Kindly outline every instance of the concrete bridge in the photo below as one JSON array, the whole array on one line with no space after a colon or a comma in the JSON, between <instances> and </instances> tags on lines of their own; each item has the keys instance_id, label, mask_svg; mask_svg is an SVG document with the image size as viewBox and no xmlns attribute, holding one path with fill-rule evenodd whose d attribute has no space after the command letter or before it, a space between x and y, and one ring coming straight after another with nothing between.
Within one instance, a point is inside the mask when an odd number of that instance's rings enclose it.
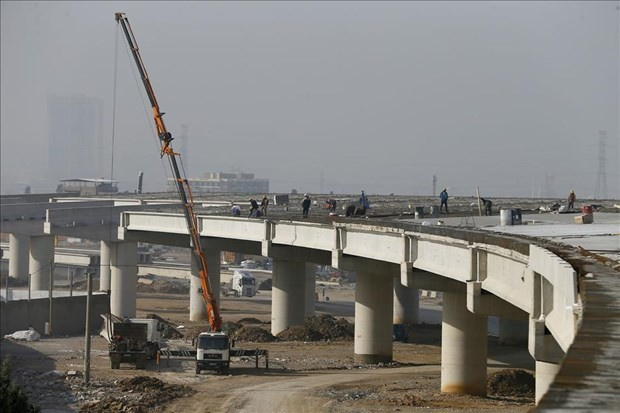
<instances>
[{"instance_id":1,"label":"concrete bridge","mask_svg":"<svg viewBox=\"0 0 620 413\"><path fill-rule=\"evenodd\" d=\"M261 220L212 215L206 211L197 218L215 295L219 295L220 251L232 251L272 257L274 263L271 332L276 334L293 325L302 324L306 314L314 312L314 264L330 265L337 268L356 271L354 356L357 361L373 363L392 361L392 323L417 323L419 289L443 291L441 391L485 395L487 363L487 316L498 316L504 323L504 335L527 340L529 350L536 363L536 399L539 410L562 408L591 409L617 407L620 400L611 383L619 380L617 343L620 327L615 321L620 314L620 281L618 271L596 256L569 246L530 236L495 233L478 229L440 226L390 220L376 221L339 218L299 222L284 218ZM11 276L22 277L26 265L23 250L28 251L28 262L33 288L47 289L46 278L36 276L54 255L53 236L62 235L101 241L101 289L111 289L111 309L115 315L135 316L138 242L185 247L190 244L183 214L175 212L175 204L145 205L141 202L120 205L111 200L79 202L71 200L67 202L40 202L2 205L2 231L11 233L10 259ZM198 290L199 283L195 276L191 278L190 319L200 320L206 317Z\"/></svg>"}]
</instances>

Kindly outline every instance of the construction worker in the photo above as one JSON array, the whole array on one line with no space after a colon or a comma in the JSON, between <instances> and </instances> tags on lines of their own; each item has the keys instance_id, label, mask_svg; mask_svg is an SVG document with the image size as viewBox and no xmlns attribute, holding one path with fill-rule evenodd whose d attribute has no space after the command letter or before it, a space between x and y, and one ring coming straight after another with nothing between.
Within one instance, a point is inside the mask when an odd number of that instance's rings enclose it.
<instances>
[{"instance_id":1,"label":"construction worker","mask_svg":"<svg viewBox=\"0 0 620 413\"><path fill-rule=\"evenodd\" d=\"M303 218L307 218L308 216L309 211L311 203L311 200L308 194L304 194L304 196L302 202L302 214Z\"/></svg>"},{"instance_id":2,"label":"construction worker","mask_svg":"<svg viewBox=\"0 0 620 413\"><path fill-rule=\"evenodd\" d=\"M568 197L568 202L567 209L569 210L573 210L574 206L574 203L576 199L576 196L574 190L571 190Z\"/></svg>"},{"instance_id":3,"label":"construction worker","mask_svg":"<svg viewBox=\"0 0 620 413\"><path fill-rule=\"evenodd\" d=\"M328 209L330 213L335 213L337 204L336 200L332 198L329 198L326 203Z\"/></svg>"},{"instance_id":4,"label":"construction worker","mask_svg":"<svg viewBox=\"0 0 620 413\"><path fill-rule=\"evenodd\" d=\"M368 198L363 190L361 192L361 196L359 199L359 203L362 209L363 208L365 210L370 208L370 204Z\"/></svg>"},{"instance_id":5,"label":"construction worker","mask_svg":"<svg viewBox=\"0 0 620 413\"><path fill-rule=\"evenodd\" d=\"M448 206L447 202L449 197L446 188L444 188L442 192L440 194L440 203L441 201L440 208L440 213L445 205L445 212L448 213Z\"/></svg>"},{"instance_id":6,"label":"construction worker","mask_svg":"<svg viewBox=\"0 0 620 413\"><path fill-rule=\"evenodd\" d=\"M492 214L492 201L488 199L485 199L481 197L480 199L484 207L485 215L487 216L491 216Z\"/></svg>"},{"instance_id":7,"label":"construction worker","mask_svg":"<svg viewBox=\"0 0 620 413\"><path fill-rule=\"evenodd\" d=\"M232 206L231 211L232 215L235 216L240 216L241 214L241 209L238 204L237 206L236 204Z\"/></svg>"},{"instance_id":8,"label":"construction worker","mask_svg":"<svg viewBox=\"0 0 620 413\"><path fill-rule=\"evenodd\" d=\"M248 217L256 217L259 209L259 205L258 205L257 201L252 198L249 199L250 205L250 209Z\"/></svg>"},{"instance_id":9,"label":"construction worker","mask_svg":"<svg viewBox=\"0 0 620 413\"><path fill-rule=\"evenodd\" d=\"M260 207L261 209L262 214L266 216L267 214L267 210L269 202L269 200L267 197L267 195L264 195L261 201Z\"/></svg>"}]
</instances>

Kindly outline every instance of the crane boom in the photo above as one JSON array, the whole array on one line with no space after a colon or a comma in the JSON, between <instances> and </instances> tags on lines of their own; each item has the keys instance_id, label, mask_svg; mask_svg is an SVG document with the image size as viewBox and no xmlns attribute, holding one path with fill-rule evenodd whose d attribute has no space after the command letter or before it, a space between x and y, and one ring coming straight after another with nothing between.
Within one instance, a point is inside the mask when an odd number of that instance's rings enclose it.
<instances>
[{"instance_id":1,"label":"crane boom","mask_svg":"<svg viewBox=\"0 0 620 413\"><path fill-rule=\"evenodd\" d=\"M125 13L120 12L115 14L116 21L121 25L139 72L151 105L158 136L161 144L161 158L165 155L169 157L172 171L180 199L183 206L194 259L198 267L201 283L201 292L207 311L211 332L220 331L222 322L218 306L210 285L207 263L201 246L194 206L188 180L181 175L176 158L178 154L174 152L171 143L173 139L171 133L167 131L163 118L164 113L161 112L134 36L130 25Z\"/></svg>"}]
</instances>

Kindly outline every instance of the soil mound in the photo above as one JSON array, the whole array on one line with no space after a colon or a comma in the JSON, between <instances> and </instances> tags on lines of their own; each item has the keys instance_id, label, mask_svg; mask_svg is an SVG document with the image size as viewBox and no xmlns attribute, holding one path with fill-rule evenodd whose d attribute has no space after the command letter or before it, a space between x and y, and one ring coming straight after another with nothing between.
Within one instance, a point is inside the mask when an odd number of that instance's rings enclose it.
<instances>
[{"instance_id":1,"label":"soil mound","mask_svg":"<svg viewBox=\"0 0 620 413\"><path fill-rule=\"evenodd\" d=\"M243 327L243 325L239 323L231 322L223 322L222 325L222 331L228 335L232 337L237 331Z\"/></svg>"},{"instance_id":2,"label":"soil mound","mask_svg":"<svg viewBox=\"0 0 620 413\"><path fill-rule=\"evenodd\" d=\"M518 369L506 369L490 374L487 380L487 388L490 395L509 397L535 397L535 378L531 373Z\"/></svg>"},{"instance_id":3,"label":"soil mound","mask_svg":"<svg viewBox=\"0 0 620 413\"><path fill-rule=\"evenodd\" d=\"M288 341L312 341L335 340L352 340L354 336L354 326L344 319L344 318L337 320L332 316L327 314L306 317L304 326L292 326L281 332L276 336L281 339Z\"/></svg>"},{"instance_id":4,"label":"soil mound","mask_svg":"<svg viewBox=\"0 0 620 413\"><path fill-rule=\"evenodd\" d=\"M264 329L260 327L250 326L244 326L235 332L234 337L235 340L243 342L270 342L277 341L277 338Z\"/></svg>"},{"instance_id":5,"label":"soil mound","mask_svg":"<svg viewBox=\"0 0 620 413\"><path fill-rule=\"evenodd\" d=\"M135 377L121 380L119 384L123 389L125 391L138 391L157 390L161 390L165 385L165 383L158 379L153 377L143 376L139 376Z\"/></svg>"},{"instance_id":6,"label":"soil mound","mask_svg":"<svg viewBox=\"0 0 620 413\"><path fill-rule=\"evenodd\" d=\"M259 320L258 319L251 317L247 317L249 318L244 318L238 321L238 323L243 324L264 324Z\"/></svg>"},{"instance_id":7,"label":"soil mound","mask_svg":"<svg viewBox=\"0 0 620 413\"><path fill-rule=\"evenodd\" d=\"M277 334L277 336L280 340L287 341L322 341L323 337L318 331L308 327L304 326L292 326Z\"/></svg>"},{"instance_id":8,"label":"soil mound","mask_svg":"<svg viewBox=\"0 0 620 413\"><path fill-rule=\"evenodd\" d=\"M258 287L258 290L272 290L272 279L270 278L261 282Z\"/></svg>"},{"instance_id":9,"label":"soil mound","mask_svg":"<svg viewBox=\"0 0 620 413\"><path fill-rule=\"evenodd\" d=\"M138 283L137 292L144 293L154 293L177 294L189 294L189 283L185 282L162 280L154 280L151 284L142 283Z\"/></svg>"}]
</instances>

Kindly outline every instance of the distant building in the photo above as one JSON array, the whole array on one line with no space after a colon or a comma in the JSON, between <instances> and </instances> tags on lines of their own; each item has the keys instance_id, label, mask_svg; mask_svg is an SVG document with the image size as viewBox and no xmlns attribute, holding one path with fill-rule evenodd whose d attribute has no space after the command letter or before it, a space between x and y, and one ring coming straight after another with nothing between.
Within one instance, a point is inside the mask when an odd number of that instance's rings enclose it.
<instances>
[{"instance_id":1,"label":"distant building","mask_svg":"<svg viewBox=\"0 0 620 413\"><path fill-rule=\"evenodd\" d=\"M93 179L77 178L75 179L69 179L61 180L61 184L57 188L57 192L74 193L78 196L100 195L107 194L115 194L118 192L117 181L104 179Z\"/></svg>"},{"instance_id":2,"label":"distant building","mask_svg":"<svg viewBox=\"0 0 620 413\"><path fill-rule=\"evenodd\" d=\"M203 178L188 178L189 184L193 193L269 193L269 179L263 179L255 178L254 174L242 172L238 173L209 172L204 174ZM176 192L176 185L173 178L168 178L168 191Z\"/></svg>"},{"instance_id":3,"label":"distant building","mask_svg":"<svg viewBox=\"0 0 620 413\"><path fill-rule=\"evenodd\" d=\"M73 176L105 176L103 157L104 151L103 128L103 103L101 99L78 95L64 96L48 95L47 102L49 125L49 149L48 154L49 172L47 176L50 186L63 179Z\"/></svg>"}]
</instances>

